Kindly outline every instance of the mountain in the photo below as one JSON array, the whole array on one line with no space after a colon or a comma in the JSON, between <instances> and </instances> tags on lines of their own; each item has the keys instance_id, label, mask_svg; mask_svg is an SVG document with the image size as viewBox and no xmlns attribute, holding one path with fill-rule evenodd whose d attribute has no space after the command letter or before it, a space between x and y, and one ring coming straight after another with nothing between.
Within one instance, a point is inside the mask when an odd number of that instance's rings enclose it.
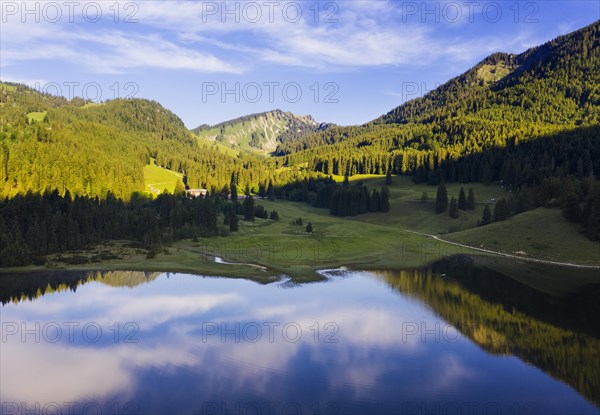
<instances>
[{"instance_id":1,"label":"mountain","mask_svg":"<svg viewBox=\"0 0 600 415\"><path fill-rule=\"evenodd\" d=\"M600 76L598 55L600 22L528 50L518 55L499 53L491 55L462 75L451 80L425 96L403 104L375 121L387 123L429 123L473 114L481 118L490 117L495 109L505 116L510 111L516 111L520 120L559 124L581 123L597 120L598 113L589 109L600 104Z\"/></svg>"},{"instance_id":2,"label":"mountain","mask_svg":"<svg viewBox=\"0 0 600 415\"><path fill-rule=\"evenodd\" d=\"M423 97L407 102L364 126L331 128L279 146L276 155L285 156L290 164L308 163L309 169L327 174L385 173L389 167L396 174L414 174L422 170L421 175L425 176L438 169L446 160L484 153L490 149L515 145L533 139L600 125L600 21L587 27L516 55L497 53L488 57L468 71L446 83ZM586 172L590 171L593 158L583 148L580 154ZM500 172L491 171L492 178L498 178ZM482 172L477 172L472 177L481 177Z\"/></svg>"},{"instance_id":3,"label":"mountain","mask_svg":"<svg viewBox=\"0 0 600 415\"><path fill-rule=\"evenodd\" d=\"M191 130L203 140L220 143L234 149L257 151L263 153L272 153L279 144L295 141L308 134L328 128L329 124L319 124L310 116L301 116L288 112L284 112L278 109L268 112L253 114L211 126L205 124Z\"/></svg>"}]
</instances>

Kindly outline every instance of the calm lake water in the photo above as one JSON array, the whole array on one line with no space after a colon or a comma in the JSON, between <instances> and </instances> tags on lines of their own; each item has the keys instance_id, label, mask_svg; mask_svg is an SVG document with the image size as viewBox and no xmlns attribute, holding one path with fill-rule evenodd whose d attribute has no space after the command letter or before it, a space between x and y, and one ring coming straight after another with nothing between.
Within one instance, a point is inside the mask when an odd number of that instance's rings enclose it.
<instances>
[{"instance_id":1,"label":"calm lake water","mask_svg":"<svg viewBox=\"0 0 600 415\"><path fill-rule=\"evenodd\" d=\"M598 414L600 402L600 284L593 282L571 292L559 292L550 281L540 289L528 270L512 278L464 259L436 263L428 268L394 272L328 271L324 282L297 285L283 279L266 285L246 280L159 273L119 272L98 273L60 272L31 275L0 275L2 338L0 354L0 399L3 414L31 413L176 414L440 414ZM567 278L573 271L554 271L549 274L563 273Z\"/></svg>"}]
</instances>

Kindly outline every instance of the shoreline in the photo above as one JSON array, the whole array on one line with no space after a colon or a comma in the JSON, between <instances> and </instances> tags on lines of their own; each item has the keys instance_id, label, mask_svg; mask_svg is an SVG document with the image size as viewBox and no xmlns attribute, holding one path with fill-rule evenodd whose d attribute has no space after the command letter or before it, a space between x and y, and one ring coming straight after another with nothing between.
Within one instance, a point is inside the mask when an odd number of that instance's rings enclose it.
<instances>
[{"instance_id":1,"label":"shoreline","mask_svg":"<svg viewBox=\"0 0 600 415\"><path fill-rule=\"evenodd\" d=\"M188 273L196 275L247 279L262 283L268 283L285 276L296 282L312 282L324 280L323 270L344 268L348 269L403 270L427 266L436 260L464 254L474 257L473 253L482 253L491 257L509 259L518 263L526 262L555 267L572 268L583 270L600 270L600 265L569 263L515 255L472 246L447 240L438 236L409 230L404 231L429 238L441 243L462 249L439 256L416 255L418 260L409 261L401 260L384 262L366 252L364 261L336 260L310 264L299 263L279 264L255 262L239 262L229 259L226 255L196 250L188 241L180 241L169 249L175 251L168 254L161 253L155 258L139 258L131 260L111 260L81 264L32 265L7 268L0 268L0 275L51 271L127 271ZM189 260L189 255L193 255L193 261Z\"/></svg>"}]
</instances>

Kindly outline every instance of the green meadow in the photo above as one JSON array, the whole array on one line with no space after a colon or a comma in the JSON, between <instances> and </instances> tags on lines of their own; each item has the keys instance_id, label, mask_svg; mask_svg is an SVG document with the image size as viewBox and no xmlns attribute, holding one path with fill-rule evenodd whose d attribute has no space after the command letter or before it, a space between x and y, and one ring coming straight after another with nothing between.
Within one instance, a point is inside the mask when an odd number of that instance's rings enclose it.
<instances>
[{"instance_id":1,"label":"green meadow","mask_svg":"<svg viewBox=\"0 0 600 415\"><path fill-rule=\"evenodd\" d=\"M146 192L156 195L161 193L166 189L171 193L175 190L176 183L182 179L183 175L161 167L157 166L155 160L151 158L151 163L144 167L144 188Z\"/></svg>"},{"instance_id":2,"label":"green meadow","mask_svg":"<svg viewBox=\"0 0 600 415\"><path fill-rule=\"evenodd\" d=\"M298 202L257 200L257 204L263 205L268 211L277 210L280 220L257 219L253 222L240 221L239 232L220 237L200 239L197 243L182 241L175 243L168 254L161 254L145 263L163 267L184 266L189 269L196 267L224 275L258 275L284 274L300 278L313 278L317 269L344 266L367 269L400 269L424 265L443 256L461 253L477 253L470 249L444 243L421 234L440 235L442 239L510 254L523 250L528 257L592 265L599 265L600 244L587 240L574 225L564 220L558 209L544 209L550 212L534 211L515 216L509 220L478 228L485 204L501 197L508 197L509 193L497 185L476 184L465 186L465 191L472 187L475 193L476 207L474 211L461 211L459 219L451 219L447 213L437 215L432 211L437 187L413 184L408 178L394 177L390 190L391 213L370 213L350 218L338 218L329 215L327 209L317 209ZM265 272L252 267L216 264L202 253L220 256L229 262L258 264L267 268ZM360 177L371 187L384 186L385 177ZM458 195L461 184L447 185L449 197ZM539 226L537 221L552 215L552 226ZM310 235L304 230L308 222L312 223L313 231ZM427 191L428 199L424 204L421 200L422 193ZM295 225L296 218L302 218L303 226ZM501 246L496 240L505 241Z\"/></svg>"},{"instance_id":3,"label":"green meadow","mask_svg":"<svg viewBox=\"0 0 600 415\"><path fill-rule=\"evenodd\" d=\"M39 122L43 121L47 113L47 111L43 111L39 112L30 112L27 114L27 118L30 123L33 122Z\"/></svg>"},{"instance_id":4,"label":"green meadow","mask_svg":"<svg viewBox=\"0 0 600 415\"><path fill-rule=\"evenodd\" d=\"M279 275L285 274L300 282L319 279L316 270L343 266L360 269L381 270L405 269L422 266L448 255L464 253L477 254L493 258L497 257L432 239L429 235L438 235L443 239L475 247L511 254L523 250L525 257L591 265L600 265L600 244L590 241L572 224L563 219L559 209L539 209L515 216L508 220L483 227L477 226L486 203L510 195L498 185L471 184L464 187L466 192L471 186L475 191L476 207L474 211L461 211L458 219L451 219L447 212L438 215L433 212L437 187L414 183L407 178L394 177L390 189L390 213L370 213L348 218L331 217L326 209L318 209L301 202L256 200L257 205L263 205L267 211L277 210L280 220L258 219L252 222L240 221L239 233L229 233L225 236L178 241L151 259L146 258L145 252L127 253L122 244L114 248L116 260L103 261L97 264L66 267L87 269L166 271L251 278L266 282ZM153 164L145 168L146 183L158 188L172 190L181 176ZM385 178L381 176L359 177L371 188L385 186ZM451 184L447 186L449 197L458 196L461 184ZM314 228L312 233L306 233L306 225L310 222ZM229 264L214 262L213 256L220 257ZM505 259L504 263L524 263L516 259ZM425 203L420 199L425 191L429 195ZM302 218L302 226L295 223L297 218ZM62 267L61 263L53 263L54 267Z\"/></svg>"}]
</instances>

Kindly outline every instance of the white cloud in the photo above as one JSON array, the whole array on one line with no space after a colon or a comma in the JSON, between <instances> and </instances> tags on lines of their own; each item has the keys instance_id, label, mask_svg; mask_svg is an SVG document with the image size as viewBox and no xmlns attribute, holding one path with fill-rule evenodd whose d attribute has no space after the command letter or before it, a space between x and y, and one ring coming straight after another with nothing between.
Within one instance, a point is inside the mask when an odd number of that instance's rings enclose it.
<instances>
[{"instance_id":1,"label":"white cloud","mask_svg":"<svg viewBox=\"0 0 600 415\"><path fill-rule=\"evenodd\" d=\"M6 67L23 62L42 60L52 60L85 66L90 72L101 73L117 73L134 68L151 68L181 70L187 70L196 72L241 73L246 69L239 63L231 63L217 57L213 54L205 52L168 40L162 34L137 32L126 32L114 29L89 30L93 25L62 23L23 23L13 19L3 24L0 29L1 40L0 67Z\"/></svg>"},{"instance_id":2,"label":"white cloud","mask_svg":"<svg viewBox=\"0 0 600 415\"><path fill-rule=\"evenodd\" d=\"M449 37L444 30L447 24L427 24L402 20L403 8L390 1L359 1L335 3L340 9L328 8L321 2L318 16L312 4L304 4L302 20L292 23L283 15L284 2L272 10L264 6L260 8L262 14L258 22L250 22L243 13L247 3L234 2L239 6L239 22L223 11L223 3L176 1L164 2L141 2L135 16L139 23L129 24L96 25L83 22L25 23L13 19L2 25L2 67L32 60L57 60L85 66L89 71L97 73L117 73L146 68L215 73L241 74L266 65L279 65L326 71L343 71L353 68L407 65L427 66L442 58L446 63L470 62L488 52L522 47L531 43L529 36L518 34L509 39L492 34L482 36L475 40L459 36ZM329 16L335 19L336 23L324 23ZM217 10L208 10L216 4ZM105 18L113 16L107 12Z\"/></svg>"}]
</instances>

